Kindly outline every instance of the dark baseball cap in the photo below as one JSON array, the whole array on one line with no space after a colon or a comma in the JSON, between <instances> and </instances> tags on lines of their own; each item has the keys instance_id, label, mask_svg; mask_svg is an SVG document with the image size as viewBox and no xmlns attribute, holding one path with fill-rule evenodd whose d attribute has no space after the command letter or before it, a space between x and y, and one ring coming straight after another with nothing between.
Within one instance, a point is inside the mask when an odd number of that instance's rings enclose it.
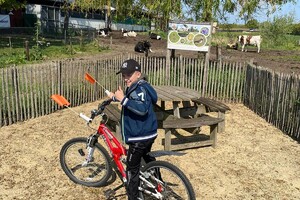
<instances>
[{"instance_id":1,"label":"dark baseball cap","mask_svg":"<svg viewBox=\"0 0 300 200\"><path fill-rule=\"evenodd\" d=\"M141 67L139 63L133 59L129 59L125 61L124 61L121 66L120 71L119 70L116 74L122 73L123 74L131 74L135 72L136 71L142 72L141 71Z\"/></svg>"}]
</instances>

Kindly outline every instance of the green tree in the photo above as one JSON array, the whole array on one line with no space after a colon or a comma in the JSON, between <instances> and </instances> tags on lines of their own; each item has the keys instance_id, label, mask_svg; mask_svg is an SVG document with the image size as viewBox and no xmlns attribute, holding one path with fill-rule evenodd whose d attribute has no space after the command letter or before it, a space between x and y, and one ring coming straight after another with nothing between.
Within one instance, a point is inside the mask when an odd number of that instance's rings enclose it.
<instances>
[{"instance_id":1,"label":"green tree","mask_svg":"<svg viewBox=\"0 0 300 200\"><path fill-rule=\"evenodd\" d=\"M239 12L240 17L244 18L245 22L252 18L253 14L264 7L267 9L267 15L275 11L276 5L279 6L289 2L295 3L295 0L253 0L249 1L241 0L207 0L203 1L195 0L183 0L183 4L190 8L187 12L193 15L196 21L211 21L214 19L225 18L225 13L230 13Z\"/></svg>"},{"instance_id":2,"label":"green tree","mask_svg":"<svg viewBox=\"0 0 300 200\"><path fill-rule=\"evenodd\" d=\"M24 0L0 0L0 5L1 9L3 9L12 10L21 8L25 7L25 5L26 1Z\"/></svg>"},{"instance_id":3,"label":"green tree","mask_svg":"<svg viewBox=\"0 0 300 200\"><path fill-rule=\"evenodd\" d=\"M165 1L159 0L150 0L152 1L146 0L140 0L138 4L139 9L140 8L144 8L145 12L148 14L147 16L161 22L164 26L162 28L167 31L167 25L169 21L170 18L181 18L182 12L181 2L177 0L163 0Z\"/></svg>"},{"instance_id":4,"label":"green tree","mask_svg":"<svg viewBox=\"0 0 300 200\"><path fill-rule=\"evenodd\" d=\"M134 17L140 20L143 18L155 18L163 21L166 25L171 17L179 17L181 14L181 1L175 0L74 0L70 6L71 9L79 9L83 12L92 12L96 10L103 10L103 8L107 8L106 11L109 18L111 14L110 6L116 8L115 15L116 19L123 19L126 17Z\"/></svg>"},{"instance_id":5,"label":"green tree","mask_svg":"<svg viewBox=\"0 0 300 200\"><path fill-rule=\"evenodd\" d=\"M259 23L256 19L252 19L248 21L247 20L246 27L250 29L255 29L259 27Z\"/></svg>"},{"instance_id":6,"label":"green tree","mask_svg":"<svg viewBox=\"0 0 300 200\"><path fill-rule=\"evenodd\" d=\"M300 35L300 23L296 24L294 24L292 30L292 34L296 35Z\"/></svg>"},{"instance_id":7,"label":"green tree","mask_svg":"<svg viewBox=\"0 0 300 200\"><path fill-rule=\"evenodd\" d=\"M287 39L287 35L291 33L292 33L293 29L294 17L291 15L284 15L286 16L278 17L274 17L272 21L268 22L265 22L260 25L260 32L262 33L263 37L267 39L271 44L276 45L282 45Z\"/></svg>"}]
</instances>

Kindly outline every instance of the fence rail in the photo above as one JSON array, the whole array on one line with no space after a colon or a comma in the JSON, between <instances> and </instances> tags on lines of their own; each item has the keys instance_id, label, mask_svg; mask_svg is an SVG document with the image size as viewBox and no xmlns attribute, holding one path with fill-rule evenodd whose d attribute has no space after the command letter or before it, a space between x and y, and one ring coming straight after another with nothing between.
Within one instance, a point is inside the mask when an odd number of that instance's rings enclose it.
<instances>
[{"instance_id":1,"label":"fence rail","mask_svg":"<svg viewBox=\"0 0 300 200\"><path fill-rule=\"evenodd\" d=\"M191 58L179 57L174 58L167 62L165 57L143 57L135 55L120 55L120 56L104 59L99 59L76 61L62 61L36 65L4 68L0 69L0 127L51 113L60 109L49 97L53 94L60 94L64 96L75 106L94 101L106 97L103 90L98 84L92 85L84 80L84 73L89 72L102 85L113 92L118 86L123 84L122 80L115 74L125 59L133 58L139 61L142 66L142 70L148 77L148 81L154 85L163 85L184 86L195 90L207 97L209 97L227 102L232 102L243 103L259 115L292 137L300 141L300 77L296 75L277 74L258 67L235 62L211 62L206 66L203 60ZM168 67L166 63L171 63Z\"/></svg>"}]
</instances>

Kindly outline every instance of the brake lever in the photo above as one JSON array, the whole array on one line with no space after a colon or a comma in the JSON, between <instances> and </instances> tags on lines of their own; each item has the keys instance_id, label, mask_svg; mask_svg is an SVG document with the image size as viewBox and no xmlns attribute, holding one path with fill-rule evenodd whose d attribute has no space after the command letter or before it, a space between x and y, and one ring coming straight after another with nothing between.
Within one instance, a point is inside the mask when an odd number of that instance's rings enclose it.
<instances>
[{"instance_id":1,"label":"brake lever","mask_svg":"<svg viewBox=\"0 0 300 200\"><path fill-rule=\"evenodd\" d=\"M91 112L91 119L93 119L97 116L98 112L96 109L93 109Z\"/></svg>"}]
</instances>

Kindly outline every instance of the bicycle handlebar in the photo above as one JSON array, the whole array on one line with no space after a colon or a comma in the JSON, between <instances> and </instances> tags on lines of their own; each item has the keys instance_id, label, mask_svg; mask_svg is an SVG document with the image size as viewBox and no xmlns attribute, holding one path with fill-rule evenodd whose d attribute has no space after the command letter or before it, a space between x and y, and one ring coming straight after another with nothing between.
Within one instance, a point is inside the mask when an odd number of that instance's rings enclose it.
<instances>
[{"instance_id":1,"label":"bicycle handlebar","mask_svg":"<svg viewBox=\"0 0 300 200\"><path fill-rule=\"evenodd\" d=\"M102 114L106 106L110 104L113 100L111 99L110 99L103 101L100 105L99 103L98 110L96 109L92 110L91 113L91 117L88 117L82 113L79 114L79 118L80 117L86 121L87 123L91 123L94 118L99 115Z\"/></svg>"},{"instance_id":2,"label":"bicycle handlebar","mask_svg":"<svg viewBox=\"0 0 300 200\"><path fill-rule=\"evenodd\" d=\"M81 113L78 115L88 123L92 122L92 119L86 116L82 113Z\"/></svg>"},{"instance_id":3,"label":"bicycle handlebar","mask_svg":"<svg viewBox=\"0 0 300 200\"><path fill-rule=\"evenodd\" d=\"M109 99L102 102L102 103L98 105L98 110L95 109L91 111L91 115L90 119L92 120L97 116L103 113L104 110L106 106L110 104L113 100L111 99Z\"/></svg>"}]
</instances>

